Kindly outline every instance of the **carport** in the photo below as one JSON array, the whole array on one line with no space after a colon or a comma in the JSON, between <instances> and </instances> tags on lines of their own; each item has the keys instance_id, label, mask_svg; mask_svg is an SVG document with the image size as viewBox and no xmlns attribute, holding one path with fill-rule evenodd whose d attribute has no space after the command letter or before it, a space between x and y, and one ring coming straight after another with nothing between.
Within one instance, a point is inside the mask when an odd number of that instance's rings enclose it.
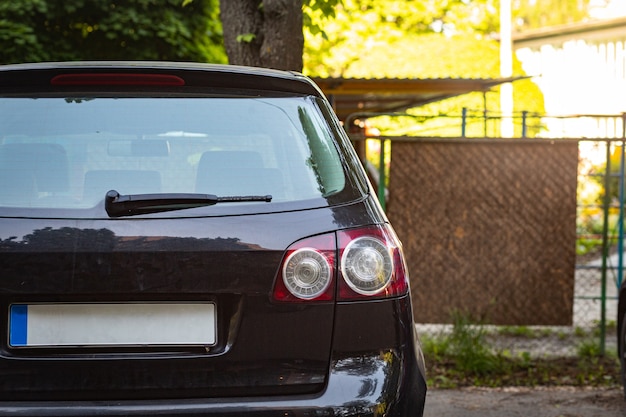
<instances>
[{"instance_id":1,"label":"carport","mask_svg":"<svg viewBox=\"0 0 626 417\"><path fill-rule=\"evenodd\" d=\"M321 78L312 78L322 90L329 100L339 118L350 133L354 133L352 130L354 121L358 118L374 117L383 114L391 114L404 112L408 109L422 106L431 103L473 92L479 92L483 94L484 112L487 105L486 94L495 87L505 83L513 82L528 77L488 78L375 78L371 79L361 78L345 78L339 77ZM365 142L361 140L353 144L361 158L365 160Z\"/></svg>"},{"instance_id":2,"label":"carport","mask_svg":"<svg viewBox=\"0 0 626 417\"><path fill-rule=\"evenodd\" d=\"M331 102L340 120L345 121L357 116L363 116L387 113L402 112L410 108L422 106L426 104L473 92L481 92L485 94L496 86L521 79L526 77L493 78L483 79L447 78L398 78L356 79L354 78L313 78Z\"/></svg>"}]
</instances>

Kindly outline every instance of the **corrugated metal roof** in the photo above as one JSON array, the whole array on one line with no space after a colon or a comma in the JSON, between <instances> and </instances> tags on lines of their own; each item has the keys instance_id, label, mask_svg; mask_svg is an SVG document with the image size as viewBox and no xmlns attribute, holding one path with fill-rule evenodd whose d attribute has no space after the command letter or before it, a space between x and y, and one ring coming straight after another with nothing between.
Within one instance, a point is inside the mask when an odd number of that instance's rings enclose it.
<instances>
[{"instance_id":1,"label":"corrugated metal roof","mask_svg":"<svg viewBox=\"0 0 626 417\"><path fill-rule=\"evenodd\" d=\"M485 92L500 84L514 81L527 77L509 77L511 78L479 79L445 78L427 79L388 79L312 78L332 103L339 118L344 121L349 115L357 113L380 113L399 112L410 108L419 106L472 92Z\"/></svg>"},{"instance_id":2,"label":"corrugated metal roof","mask_svg":"<svg viewBox=\"0 0 626 417\"><path fill-rule=\"evenodd\" d=\"M612 37L623 38L626 34L626 17L619 17L611 19L604 19L561 25L535 29L513 34L512 38L515 48L528 47L537 47L547 43L554 43L563 42L574 39L594 40L601 39L607 39Z\"/></svg>"}]
</instances>

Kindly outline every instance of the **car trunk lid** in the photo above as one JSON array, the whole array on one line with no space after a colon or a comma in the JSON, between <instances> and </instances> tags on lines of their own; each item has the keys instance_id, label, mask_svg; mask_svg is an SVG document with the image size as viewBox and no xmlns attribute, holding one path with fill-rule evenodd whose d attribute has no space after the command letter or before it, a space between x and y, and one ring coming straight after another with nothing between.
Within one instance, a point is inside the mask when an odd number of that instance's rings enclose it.
<instances>
[{"instance_id":1,"label":"car trunk lid","mask_svg":"<svg viewBox=\"0 0 626 417\"><path fill-rule=\"evenodd\" d=\"M3 224L18 233L0 243L0 274L2 321L5 328L0 359L0 400L181 398L262 395L315 392L323 386L329 362L334 308L333 302L304 304L275 304L270 294L285 250L301 232L287 226L295 217L293 213L189 219L177 229L171 219L135 220L66 220L2 219ZM213 334L197 340L175 336L178 327L187 325L194 331L201 327ZM45 334L51 315L57 315L55 332L74 332L71 340L62 343L59 335ZM314 226L306 221L305 233L312 233L330 222L328 218ZM153 329L145 330L146 323L152 323ZM154 325L156 319L168 322ZM207 321L200 326L194 320Z\"/></svg>"}]
</instances>

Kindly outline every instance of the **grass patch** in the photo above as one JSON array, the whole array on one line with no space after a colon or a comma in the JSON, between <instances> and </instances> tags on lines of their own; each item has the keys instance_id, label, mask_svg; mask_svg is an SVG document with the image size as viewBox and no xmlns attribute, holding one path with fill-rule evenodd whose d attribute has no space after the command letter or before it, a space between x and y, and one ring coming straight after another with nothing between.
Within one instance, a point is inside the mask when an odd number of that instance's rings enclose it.
<instances>
[{"instance_id":1,"label":"grass patch","mask_svg":"<svg viewBox=\"0 0 626 417\"><path fill-rule=\"evenodd\" d=\"M501 387L506 386L594 386L615 387L621 385L618 359L611 357L583 358L570 357L566 358L535 358L529 361L521 357L514 357L498 356L498 366L487 371L475 372L459 370L454 359L450 359L446 361L432 361L426 355L428 386L435 388L453 388L469 386Z\"/></svg>"},{"instance_id":2,"label":"grass patch","mask_svg":"<svg viewBox=\"0 0 626 417\"><path fill-rule=\"evenodd\" d=\"M536 332L527 326L503 326L498 329L498 334L505 336L523 338L532 338L536 336Z\"/></svg>"},{"instance_id":3,"label":"grass patch","mask_svg":"<svg viewBox=\"0 0 626 417\"><path fill-rule=\"evenodd\" d=\"M586 337L577 345L577 356L573 357L543 358L532 357L528 352L513 355L507 350L496 351L490 348L487 339L488 333L482 325L473 323L466 317L457 314L453 318L453 324L451 332L434 335L422 335L422 346L426 361L429 387L448 388L471 386L499 387L506 386L619 386L621 382L619 361L615 352L609 352L604 356L600 356L597 340ZM531 331L524 328L504 329L507 336L531 337Z\"/></svg>"}]
</instances>

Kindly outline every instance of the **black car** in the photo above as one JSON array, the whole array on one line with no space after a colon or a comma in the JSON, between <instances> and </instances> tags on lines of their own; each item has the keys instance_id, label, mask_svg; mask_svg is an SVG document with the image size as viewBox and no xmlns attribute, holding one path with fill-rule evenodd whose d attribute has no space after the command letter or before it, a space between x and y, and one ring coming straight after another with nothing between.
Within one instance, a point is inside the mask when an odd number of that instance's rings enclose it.
<instances>
[{"instance_id":1,"label":"black car","mask_svg":"<svg viewBox=\"0 0 626 417\"><path fill-rule=\"evenodd\" d=\"M97 415L422 416L426 390L423 361L413 323L408 275L400 243L381 209L348 138L324 95L307 77L291 72L205 64L92 62L0 65L0 415Z\"/></svg>"}]
</instances>

